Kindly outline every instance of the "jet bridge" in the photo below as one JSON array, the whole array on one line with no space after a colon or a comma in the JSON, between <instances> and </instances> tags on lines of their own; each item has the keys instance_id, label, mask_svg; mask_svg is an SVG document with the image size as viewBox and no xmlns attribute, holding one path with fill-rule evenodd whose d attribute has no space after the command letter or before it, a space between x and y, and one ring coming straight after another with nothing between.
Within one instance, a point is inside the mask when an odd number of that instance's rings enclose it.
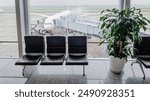
<instances>
[{"instance_id":1,"label":"jet bridge","mask_svg":"<svg viewBox=\"0 0 150 101\"><path fill-rule=\"evenodd\" d=\"M80 32L86 34L95 35L96 36L100 36L99 32L100 34L99 23L86 20L75 18L77 19L69 18L62 18L58 21L55 21L55 26L62 27L66 28L70 30Z\"/></svg>"}]
</instances>

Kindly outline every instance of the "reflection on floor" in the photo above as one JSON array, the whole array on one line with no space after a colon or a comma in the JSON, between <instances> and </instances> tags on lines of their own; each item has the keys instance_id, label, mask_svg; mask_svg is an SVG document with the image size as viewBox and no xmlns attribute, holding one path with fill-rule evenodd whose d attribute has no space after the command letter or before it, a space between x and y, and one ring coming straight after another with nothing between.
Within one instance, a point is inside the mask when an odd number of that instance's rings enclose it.
<instances>
[{"instance_id":1,"label":"reflection on floor","mask_svg":"<svg viewBox=\"0 0 150 101\"><path fill-rule=\"evenodd\" d=\"M131 68L131 63L134 61L128 61L125 65L125 67L123 71L120 75L114 74L111 71L110 73L110 68L109 64L108 59L89 59L89 64L90 65L86 66L86 76L83 77L82 74L82 66L65 66L67 65L59 66L36 66L28 67L25 69L25 73L26 77L23 77L22 74L22 68L24 67L19 66L15 66L14 63L18 60L16 59L0 59L0 83L3 84L22 84L27 83L32 84L30 83L39 84L47 84L45 83L54 84L148 84L146 83L150 84L150 69L145 69L146 76L146 80L144 80L142 79L143 75L138 64L134 64L133 68L132 66Z\"/></svg>"}]
</instances>

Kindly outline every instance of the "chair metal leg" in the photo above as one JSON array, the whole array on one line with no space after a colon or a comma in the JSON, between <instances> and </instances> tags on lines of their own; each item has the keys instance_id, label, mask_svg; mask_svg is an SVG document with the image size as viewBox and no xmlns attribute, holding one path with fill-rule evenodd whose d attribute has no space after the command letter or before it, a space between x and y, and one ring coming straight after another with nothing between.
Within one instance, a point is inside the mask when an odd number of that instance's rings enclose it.
<instances>
[{"instance_id":1,"label":"chair metal leg","mask_svg":"<svg viewBox=\"0 0 150 101\"><path fill-rule=\"evenodd\" d=\"M25 65L22 70L22 76L25 77L25 75L24 70L25 72L26 65Z\"/></svg>"},{"instance_id":2,"label":"chair metal leg","mask_svg":"<svg viewBox=\"0 0 150 101\"><path fill-rule=\"evenodd\" d=\"M146 76L143 68L141 63L139 63L141 69L144 76L143 78L144 80Z\"/></svg>"},{"instance_id":3,"label":"chair metal leg","mask_svg":"<svg viewBox=\"0 0 150 101\"><path fill-rule=\"evenodd\" d=\"M85 76L85 66L83 64L83 76Z\"/></svg>"},{"instance_id":4,"label":"chair metal leg","mask_svg":"<svg viewBox=\"0 0 150 101\"><path fill-rule=\"evenodd\" d=\"M134 63L138 63L139 64L143 74L143 78L144 80L146 76L143 68L141 63L137 61L136 62L132 62L131 65L132 67Z\"/></svg>"}]
</instances>

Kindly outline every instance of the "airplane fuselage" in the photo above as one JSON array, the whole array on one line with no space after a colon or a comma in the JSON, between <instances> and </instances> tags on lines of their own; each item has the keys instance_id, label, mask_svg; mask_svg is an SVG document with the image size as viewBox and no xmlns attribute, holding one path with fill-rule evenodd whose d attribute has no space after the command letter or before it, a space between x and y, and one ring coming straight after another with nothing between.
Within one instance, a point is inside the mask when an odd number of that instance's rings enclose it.
<instances>
[{"instance_id":1,"label":"airplane fuselage","mask_svg":"<svg viewBox=\"0 0 150 101\"><path fill-rule=\"evenodd\" d=\"M70 10L66 10L66 11L61 12L54 15L50 16L46 18L43 24L44 24L44 30L48 32L51 32L54 27L55 27L54 20L60 20L61 17L65 17L69 15L71 12Z\"/></svg>"}]
</instances>

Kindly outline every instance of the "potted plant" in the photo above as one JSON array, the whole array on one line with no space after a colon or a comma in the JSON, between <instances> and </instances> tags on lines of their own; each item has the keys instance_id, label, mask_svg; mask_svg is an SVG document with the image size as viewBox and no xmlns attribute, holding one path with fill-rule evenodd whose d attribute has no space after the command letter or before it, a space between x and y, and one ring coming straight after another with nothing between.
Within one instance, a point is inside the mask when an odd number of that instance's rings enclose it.
<instances>
[{"instance_id":1,"label":"potted plant","mask_svg":"<svg viewBox=\"0 0 150 101\"><path fill-rule=\"evenodd\" d=\"M110 68L112 72L117 73L121 73L122 70L124 66L125 61L126 61L128 56L131 55L132 55L131 48L132 50L131 44L136 41L140 42L141 41L141 37L139 33L141 29L146 30L146 27L150 21L141 14L141 10L134 7L133 8L129 8L121 11L115 8L111 10L107 9L102 11L101 14L103 14L100 18L100 27L101 33L99 33L103 36L103 40L100 43L100 45L105 42L108 42L108 46L107 47L108 53L110 56Z\"/></svg>"}]
</instances>

